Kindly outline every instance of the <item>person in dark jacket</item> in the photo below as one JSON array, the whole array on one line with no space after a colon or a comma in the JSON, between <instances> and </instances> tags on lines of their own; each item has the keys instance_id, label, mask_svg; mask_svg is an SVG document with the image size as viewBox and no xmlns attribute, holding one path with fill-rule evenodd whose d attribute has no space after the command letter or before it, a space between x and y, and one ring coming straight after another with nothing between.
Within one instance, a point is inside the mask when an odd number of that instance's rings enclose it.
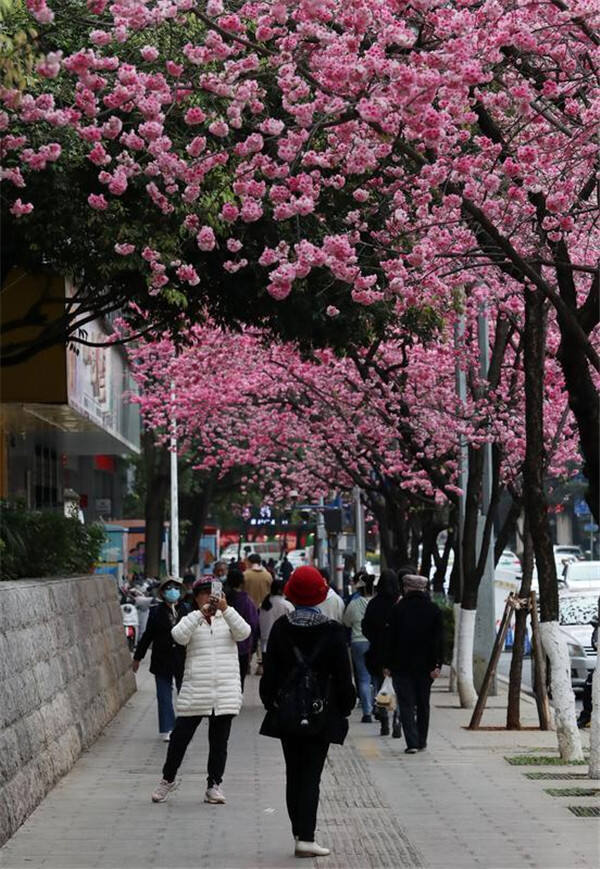
<instances>
[{"instance_id":1,"label":"person in dark jacket","mask_svg":"<svg viewBox=\"0 0 600 869\"><path fill-rule=\"evenodd\" d=\"M385 669L391 672L407 746L404 752L413 754L426 748L429 723L431 685L440 674L443 657L443 626L441 610L431 601L427 592L428 581L425 577L409 574L403 578L404 597L393 608L389 618L385 639Z\"/></svg>"},{"instance_id":2,"label":"person in dark jacket","mask_svg":"<svg viewBox=\"0 0 600 869\"><path fill-rule=\"evenodd\" d=\"M144 657L149 647L152 646L150 672L155 676L158 709L159 731L164 741L168 741L175 722L172 693L174 680L177 691L181 688L185 659L185 648L177 644L171 636L171 629L189 611L182 599L184 592L182 579L168 576L160 585L158 592L159 604L151 608L146 628L136 648L133 659L133 671L138 672L140 662Z\"/></svg>"},{"instance_id":3,"label":"person in dark jacket","mask_svg":"<svg viewBox=\"0 0 600 869\"><path fill-rule=\"evenodd\" d=\"M293 567L286 553L284 555L279 568L280 575L284 582L287 582L291 575L293 571Z\"/></svg>"},{"instance_id":4,"label":"person in dark jacket","mask_svg":"<svg viewBox=\"0 0 600 869\"><path fill-rule=\"evenodd\" d=\"M377 691L383 682L384 656L384 644L385 632L390 614L400 595L400 587L397 573L390 569L384 569L381 573L376 589L376 594L369 602L366 608L361 627L363 635L370 644L364 658L366 666L373 678ZM383 737L390 733L389 715L387 710L380 710L377 715L380 725L380 733ZM394 735L400 735L397 729Z\"/></svg>"},{"instance_id":5,"label":"person in dark jacket","mask_svg":"<svg viewBox=\"0 0 600 869\"><path fill-rule=\"evenodd\" d=\"M284 588L284 594L295 607L294 611L280 617L272 626L269 637L263 675L260 682L260 697L267 711L260 734L281 739L286 768L286 802L295 841L295 856L300 857L327 856L330 850L315 843L315 831L319 797L320 779L330 743L342 744L348 731L348 719L356 699L343 627L327 618L317 607L327 595L327 586L318 570L308 565L295 569ZM289 735L278 715L278 700L281 690L298 665L294 646L309 664L319 683L321 696L328 697L322 727L317 733L309 735Z\"/></svg>"},{"instance_id":6,"label":"person in dark jacket","mask_svg":"<svg viewBox=\"0 0 600 869\"><path fill-rule=\"evenodd\" d=\"M243 692L245 679L248 672L251 657L258 643L259 629L259 614L255 603L243 589L244 575L242 571L234 568L228 571L225 587L226 599L228 604L234 608L251 627L251 635L243 641L238 643L238 655L240 670L241 687Z\"/></svg>"}]
</instances>

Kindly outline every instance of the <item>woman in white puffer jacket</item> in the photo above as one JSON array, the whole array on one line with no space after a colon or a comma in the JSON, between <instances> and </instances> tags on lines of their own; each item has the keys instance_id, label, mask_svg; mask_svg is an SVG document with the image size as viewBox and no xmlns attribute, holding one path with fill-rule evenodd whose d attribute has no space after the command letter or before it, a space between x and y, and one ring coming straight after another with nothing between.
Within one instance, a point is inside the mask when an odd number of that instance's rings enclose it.
<instances>
[{"instance_id":1,"label":"woman in white puffer jacket","mask_svg":"<svg viewBox=\"0 0 600 869\"><path fill-rule=\"evenodd\" d=\"M250 636L251 628L233 607L228 606L225 597L211 595L213 576L199 578L193 585L193 594L197 609L186 616L172 629L173 640L187 648L182 686L177 701L177 718L171 736L162 779L152 795L152 802L164 802L176 786L175 777L190 741L203 717L208 717L209 753L207 767L208 776L205 803L226 803L220 787L227 759L227 745L233 717L239 713L242 700L237 643Z\"/></svg>"}]
</instances>

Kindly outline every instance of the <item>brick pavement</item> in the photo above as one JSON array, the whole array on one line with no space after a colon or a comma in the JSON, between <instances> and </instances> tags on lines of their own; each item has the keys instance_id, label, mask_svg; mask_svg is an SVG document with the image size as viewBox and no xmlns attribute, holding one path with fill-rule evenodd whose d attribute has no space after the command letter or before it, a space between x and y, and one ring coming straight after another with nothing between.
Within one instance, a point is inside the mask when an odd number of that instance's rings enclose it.
<instances>
[{"instance_id":1,"label":"brick pavement","mask_svg":"<svg viewBox=\"0 0 600 869\"><path fill-rule=\"evenodd\" d=\"M504 754L555 746L555 735L535 732L466 731L469 714L457 708L456 699L439 684L434 692L430 746L426 753L406 757L403 741L378 737L376 725L361 725L358 709L353 716L350 736L344 748L332 747L323 778L318 838L333 848L332 856L312 863L335 869L377 869L383 867L452 867L585 869L599 865L598 820L574 817L566 808L566 803L591 803L591 799L552 798L543 789L558 783L526 779L526 768L511 766L503 759ZM284 802L283 764L279 742L257 735L261 717L255 676L249 679L244 709L234 723L224 787L229 802L226 807L205 805L202 801L205 784L206 730L201 726L183 763L181 786L166 804L151 805L150 793L159 778L166 747L156 737L156 714L152 680L145 671L138 679L139 690L69 774L55 788L0 853L0 866L10 869L27 866L48 869L114 869L208 867L216 869L284 869L298 863L292 856L292 843ZM504 712L493 707L485 715L483 725L500 723ZM536 707L524 703L526 722L532 723ZM490 706L501 707L502 698L491 698Z\"/></svg>"}]
</instances>

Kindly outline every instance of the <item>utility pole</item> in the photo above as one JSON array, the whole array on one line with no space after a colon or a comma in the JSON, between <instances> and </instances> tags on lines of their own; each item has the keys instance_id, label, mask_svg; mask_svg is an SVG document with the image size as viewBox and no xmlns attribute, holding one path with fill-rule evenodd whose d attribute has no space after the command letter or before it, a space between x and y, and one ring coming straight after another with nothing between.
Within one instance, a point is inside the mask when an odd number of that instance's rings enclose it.
<instances>
[{"instance_id":1,"label":"utility pole","mask_svg":"<svg viewBox=\"0 0 600 869\"><path fill-rule=\"evenodd\" d=\"M494 644L496 633L494 566L494 534L492 530L483 573L478 592L476 619L475 623L473 673L475 688L479 693ZM487 443L482 447L484 461L482 487L482 501L477 523L478 551L481 552L483 531L490 508L492 489L492 443ZM478 317L478 336L480 377L487 381L489 370L489 340L487 311L483 307ZM494 673L488 694L497 695L497 681Z\"/></svg>"},{"instance_id":2,"label":"utility pole","mask_svg":"<svg viewBox=\"0 0 600 869\"><path fill-rule=\"evenodd\" d=\"M465 436L461 434L459 438L459 486L461 491L458 501L458 521L456 550L459 564L458 579L458 593L454 599L453 605L455 625L454 634L453 655L449 685L449 689L452 693L457 690L458 680L458 654L460 627L462 612L461 606L463 597L464 581L463 543L464 535L466 493L468 477L468 450ZM455 387L461 410L466 406L466 377L464 369L457 357L455 368ZM466 316L462 313L455 325L454 340L456 353L462 348L465 331Z\"/></svg>"},{"instance_id":3,"label":"utility pole","mask_svg":"<svg viewBox=\"0 0 600 869\"><path fill-rule=\"evenodd\" d=\"M171 549L170 574L175 577L179 577L179 529L178 506L178 480L177 425L175 410L175 392L174 385L172 381L171 386L171 425L170 448L170 531Z\"/></svg>"},{"instance_id":4,"label":"utility pole","mask_svg":"<svg viewBox=\"0 0 600 869\"><path fill-rule=\"evenodd\" d=\"M319 567L325 567L327 563L327 534L325 526L324 509L324 499L321 495L319 499L319 506L316 512L316 560Z\"/></svg>"},{"instance_id":5,"label":"utility pole","mask_svg":"<svg viewBox=\"0 0 600 869\"><path fill-rule=\"evenodd\" d=\"M353 490L355 513L355 533L356 571L365 565L366 559L365 532L364 517L364 508L361 499L361 492L360 487L355 486Z\"/></svg>"}]
</instances>

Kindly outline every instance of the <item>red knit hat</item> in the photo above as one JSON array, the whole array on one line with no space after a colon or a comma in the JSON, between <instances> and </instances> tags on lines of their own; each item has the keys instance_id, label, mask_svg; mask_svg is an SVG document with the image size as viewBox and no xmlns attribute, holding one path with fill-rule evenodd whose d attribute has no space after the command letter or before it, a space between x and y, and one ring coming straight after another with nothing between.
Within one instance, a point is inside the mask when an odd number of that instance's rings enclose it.
<instances>
[{"instance_id":1,"label":"red knit hat","mask_svg":"<svg viewBox=\"0 0 600 869\"><path fill-rule=\"evenodd\" d=\"M316 568L309 566L302 566L295 569L292 573L284 588L284 594L293 604L301 606L316 606L325 600L328 592L328 587L326 582L320 573Z\"/></svg>"}]
</instances>

